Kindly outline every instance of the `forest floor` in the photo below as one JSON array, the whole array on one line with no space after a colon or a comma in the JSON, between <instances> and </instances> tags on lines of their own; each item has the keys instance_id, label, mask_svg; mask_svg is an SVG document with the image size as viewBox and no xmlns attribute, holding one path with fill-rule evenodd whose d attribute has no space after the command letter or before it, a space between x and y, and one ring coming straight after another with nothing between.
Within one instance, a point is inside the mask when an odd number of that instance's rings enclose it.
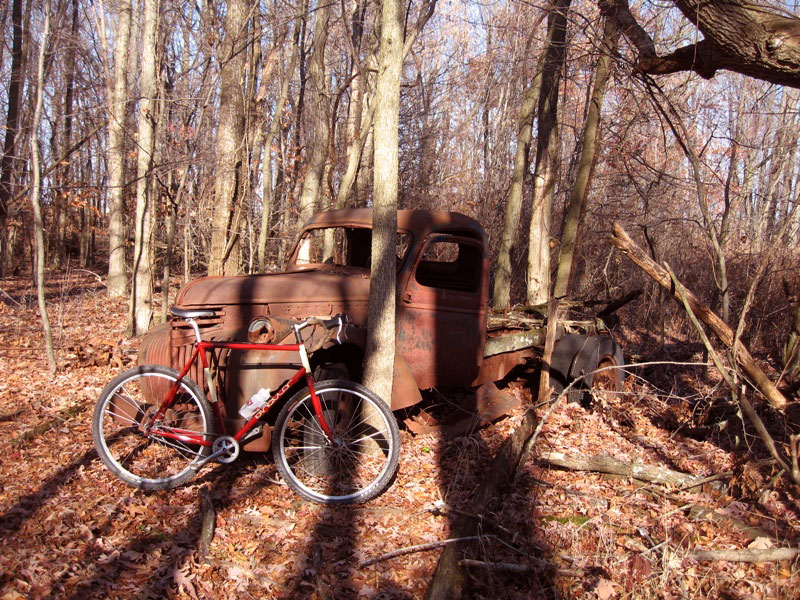
<instances>
[{"instance_id":1,"label":"forest floor","mask_svg":"<svg viewBox=\"0 0 800 600\"><path fill-rule=\"evenodd\" d=\"M402 427L403 452L396 482L386 493L366 504L353 507L322 506L302 500L282 483L269 455L248 454L231 465L208 465L197 479L174 491L147 493L131 489L113 477L96 456L89 431L95 399L112 376L134 363L138 341L124 338L126 301L107 299L103 285L90 273L74 271L51 276L47 296L60 369L55 376L48 375L35 292L29 278L0 279L0 598L314 598L318 599L423 598L443 548L416 552L362 566L364 562L405 547L446 540L457 511L471 511L471 493L480 486L495 451L520 421L523 409L471 435L448 440L437 434L416 436ZM724 419L715 413L725 391L692 367L663 365L639 369L625 380L623 394L596 399L590 408L561 401L549 414L527 461L500 501L482 508L484 536L467 546L466 557L496 563L514 564L527 571L512 573L497 567L468 570L471 598L797 598L800 590L800 560L756 563L696 560L696 550L796 547L800 540L800 492L763 461L759 442L734 427L735 412ZM555 451L586 456L602 455L703 477L722 475L717 481L687 490L591 472L554 469L536 458ZM217 511L217 526L207 562L198 561L196 549L200 533L198 491L205 485ZM533 364L501 384L505 391L530 406ZM624 346L636 359L685 360L690 357L650 352L647 341L627 332ZM430 393L428 410L444 414L467 393ZM551 406L536 409L541 419Z\"/></svg>"}]
</instances>

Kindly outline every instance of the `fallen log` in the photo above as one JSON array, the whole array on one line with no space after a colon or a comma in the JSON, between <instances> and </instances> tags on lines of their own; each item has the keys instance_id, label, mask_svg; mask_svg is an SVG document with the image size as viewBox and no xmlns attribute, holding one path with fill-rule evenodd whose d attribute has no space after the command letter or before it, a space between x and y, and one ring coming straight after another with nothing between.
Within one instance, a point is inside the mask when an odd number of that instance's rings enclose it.
<instances>
[{"instance_id":1,"label":"fallen log","mask_svg":"<svg viewBox=\"0 0 800 600\"><path fill-rule=\"evenodd\" d=\"M687 302L697 317L731 350L736 361L754 385L774 408L785 411L787 400L756 362L745 346L735 337L731 328L689 290L684 289ZM619 224L615 222L609 242L620 250L660 285L667 290L680 302L680 294L676 289L667 270L657 263L640 247L636 244Z\"/></svg>"},{"instance_id":2,"label":"fallen log","mask_svg":"<svg viewBox=\"0 0 800 600\"><path fill-rule=\"evenodd\" d=\"M800 554L800 548L771 548L767 549L750 549L728 550L702 550L696 551L689 556L699 561L720 561L743 562L757 563L787 560L791 560Z\"/></svg>"},{"instance_id":3,"label":"fallen log","mask_svg":"<svg viewBox=\"0 0 800 600\"><path fill-rule=\"evenodd\" d=\"M621 476L683 489L688 489L702 484L705 480L680 472L661 467L644 464L623 462L605 455L590 456L569 454L559 452L546 452L537 456L535 460L554 466L573 470L598 472Z\"/></svg>"},{"instance_id":4,"label":"fallen log","mask_svg":"<svg viewBox=\"0 0 800 600\"><path fill-rule=\"evenodd\" d=\"M202 486L198 493L199 510L201 518L201 529L198 541L198 547L197 552L198 562L205 563L209 559L210 547L215 533L216 519L216 512L207 486Z\"/></svg>"}]
</instances>

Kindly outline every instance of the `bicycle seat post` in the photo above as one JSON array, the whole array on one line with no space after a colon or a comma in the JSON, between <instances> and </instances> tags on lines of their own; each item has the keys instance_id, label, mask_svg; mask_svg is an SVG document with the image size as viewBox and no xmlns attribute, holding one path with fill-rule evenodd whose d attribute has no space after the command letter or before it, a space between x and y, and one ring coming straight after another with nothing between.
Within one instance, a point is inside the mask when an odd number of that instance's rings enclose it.
<instances>
[{"instance_id":1,"label":"bicycle seat post","mask_svg":"<svg viewBox=\"0 0 800 600\"><path fill-rule=\"evenodd\" d=\"M186 317L185 320L190 324L194 331L196 338L196 342L199 344L201 341L201 336L200 332L199 327L195 319L191 317Z\"/></svg>"}]
</instances>

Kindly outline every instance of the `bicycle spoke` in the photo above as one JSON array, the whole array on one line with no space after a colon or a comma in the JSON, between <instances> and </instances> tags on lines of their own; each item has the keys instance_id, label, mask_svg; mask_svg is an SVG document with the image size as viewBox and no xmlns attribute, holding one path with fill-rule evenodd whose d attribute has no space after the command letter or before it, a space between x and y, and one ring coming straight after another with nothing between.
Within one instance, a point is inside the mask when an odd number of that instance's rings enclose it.
<instances>
[{"instance_id":1,"label":"bicycle spoke","mask_svg":"<svg viewBox=\"0 0 800 600\"><path fill-rule=\"evenodd\" d=\"M396 467L399 445L399 436L391 413L379 399L373 399L365 388L349 382L328 382L330 387L316 390L321 402L322 415L318 416L309 395L286 406L276 425L277 432L273 435L276 463L287 481L302 495L319 502L359 502L373 497L388 485ZM323 432L320 421L323 415L331 429L334 438L330 441Z\"/></svg>"},{"instance_id":2,"label":"bicycle spoke","mask_svg":"<svg viewBox=\"0 0 800 600\"><path fill-rule=\"evenodd\" d=\"M93 433L98 454L116 475L131 485L148 489L161 489L176 485L194 474L191 466L209 453L209 447L198 442L209 439L211 423L210 407L195 386L185 381L180 384L170 408L157 408L178 377L178 373L165 367L145 367L130 369L107 386L98 402L93 421Z\"/></svg>"}]
</instances>

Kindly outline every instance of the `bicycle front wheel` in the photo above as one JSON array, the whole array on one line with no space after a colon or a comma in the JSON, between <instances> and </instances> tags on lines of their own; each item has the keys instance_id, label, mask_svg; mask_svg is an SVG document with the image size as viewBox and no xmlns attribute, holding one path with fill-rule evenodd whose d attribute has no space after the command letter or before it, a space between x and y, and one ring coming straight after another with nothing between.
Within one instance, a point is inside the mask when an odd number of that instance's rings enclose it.
<instances>
[{"instance_id":1,"label":"bicycle front wheel","mask_svg":"<svg viewBox=\"0 0 800 600\"><path fill-rule=\"evenodd\" d=\"M326 420L334 433L334 440L327 440L314 407L310 391L305 387L283 407L276 421L272 444L275 463L287 484L299 494L309 500L329 504L361 503L373 498L389 487L396 472L400 450L400 438L397 423L389 407L373 392L359 384L344 380L332 380L316 383L315 388Z\"/></svg>"},{"instance_id":2,"label":"bicycle front wheel","mask_svg":"<svg viewBox=\"0 0 800 600\"><path fill-rule=\"evenodd\" d=\"M155 419L156 413L179 376L178 372L165 366L145 365L128 370L116 377L102 392L97 402L93 417L92 430L96 451L106 466L120 479L131 486L147 490L160 490L178 486L194 475L201 460L209 454L210 447L200 442L212 443L213 425L212 410L204 395L192 379L184 378L180 383L174 401L159 419Z\"/></svg>"}]
</instances>

